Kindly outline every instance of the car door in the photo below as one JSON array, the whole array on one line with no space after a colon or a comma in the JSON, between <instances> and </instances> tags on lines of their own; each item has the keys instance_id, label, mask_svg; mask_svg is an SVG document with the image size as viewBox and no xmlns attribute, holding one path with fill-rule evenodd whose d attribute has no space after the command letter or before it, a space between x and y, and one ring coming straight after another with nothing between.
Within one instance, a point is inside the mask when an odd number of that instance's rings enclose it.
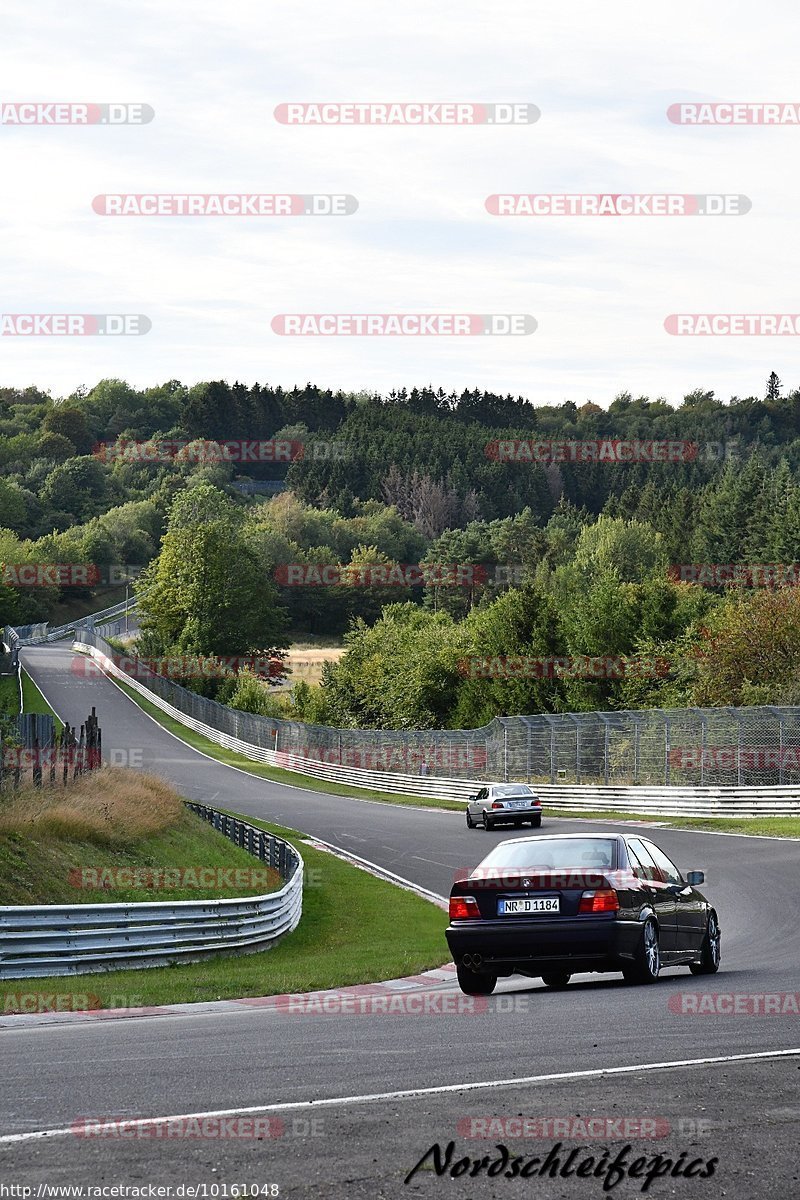
<instances>
[{"instance_id":1,"label":"car door","mask_svg":"<svg viewBox=\"0 0 800 1200\"><path fill-rule=\"evenodd\" d=\"M706 908L704 899L694 888L687 884L681 873L664 852L650 842L646 842L647 849L674 889L676 905L676 947L677 951L699 950L705 933L706 917Z\"/></svg>"},{"instance_id":2,"label":"car door","mask_svg":"<svg viewBox=\"0 0 800 1200\"><path fill-rule=\"evenodd\" d=\"M469 805L470 815L474 818L480 816L485 806L485 802L488 798L489 794L489 789L485 787L478 791L473 802Z\"/></svg>"},{"instance_id":3,"label":"car door","mask_svg":"<svg viewBox=\"0 0 800 1200\"><path fill-rule=\"evenodd\" d=\"M665 962L677 954L677 906L674 888L667 882L660 867L656 864L645 843L640 839L628 839L628 848L634 858L634 873L643 881L645 892L654 909L659 925L659 941L662 957Z\"/></svg>"}]
</instances>

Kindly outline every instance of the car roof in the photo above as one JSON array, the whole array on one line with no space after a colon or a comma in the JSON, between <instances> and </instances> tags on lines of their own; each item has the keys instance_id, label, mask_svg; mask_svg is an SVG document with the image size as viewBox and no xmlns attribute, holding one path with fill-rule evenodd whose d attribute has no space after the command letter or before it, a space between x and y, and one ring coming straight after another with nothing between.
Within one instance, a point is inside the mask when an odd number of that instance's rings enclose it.
<instances>
[{"instance_id":1,"label":"car roof","mask_svg":"<svg viewBox=\"0 0 800 1200\"><path fill-rule=\"evenodd\" d=\"M505 839L497 845L504 845L525 843L534 844L539 841L548 840L556 840L560 841L575 840L608 840L625 841L625 836L612 832L585 834L580 833L541 835L535 838L527 836L510 839Z\"/></svg>"},{"instance_id":2,"label":"car roof","mask_svg":"<svg viewBox=\"0 0 800 1200\"><path fill-rule=\"evenodd\" d=\"M521 782L516 782L504 783L487 784L481 785L490 788L517 788L521 789L524 788L531 789L533 785Z\"/></svg>"}]
</instances>

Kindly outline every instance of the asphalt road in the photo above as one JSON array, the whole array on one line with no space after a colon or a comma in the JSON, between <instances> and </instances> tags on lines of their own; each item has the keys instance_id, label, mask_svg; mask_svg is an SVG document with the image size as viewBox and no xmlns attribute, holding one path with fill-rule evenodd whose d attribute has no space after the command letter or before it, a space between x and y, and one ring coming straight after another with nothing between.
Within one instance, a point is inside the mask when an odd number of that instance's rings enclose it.
<instances>
[{"instance_id":1,"label":"asphalt road","mask_svg":"<svg viewBox=\"0 0 800 1200\"><path fill-rule=\"evenodd\" d=\"M0 1181L24 1183L275 1183L281 1195L390 1196L426 1194L566 1197L603 1195L602 1179L577 1176L535 1179L437 1174L427 1163L406 1186L402 1179L433 1143L456 1142L453 1160L496 1155L498 1141L518 1155L548 1154L556 1134L522 1137L502 1125L490 1139L459 1136L459 1121L470 1115L553 1117L578 1114L658 1118L662 1132L654 1141L632 1137L632 1157L695 1151L704 1160L719 1156L711 1178L656 1178L647 1195L778 1197L796 1194L800 1057L767 1057L652 1070L647 1065L785 1052L800 1047L797 1015L681 1013L678 993L800 994L800 933L796 919L800 842L654 830L649 832L684 869L702 869L723 930L723 970L708 980L674 968L652 988L629 988L618 977L579 976L564 994L519 979L503 984L484 1012L449 1015L317 1015L282 1013L254 1007L224 1018L203 1013L0 1031ZM147 717L110 682L74 669L71 650L53 646L25 650L24 663L62 718L80 723L94 704L101 719L105 756L158 772L175 783L184 795L282 823L339 845L439 894L447 894L455 870L474 865L505 832L468 831L460 814L349 799L277 784L223 767L185 746ZM186 1137L157 1138L140 1128L135 1138L29 1135L70 1128L80 1117L156 1117L225 1112L246 1123L245 1107L282 1122L279 1137ZM609 1136L586 1143L564 1139L565 1148L596 1156L625 1143ZM555 1080L538 1077L633 1067L634 1073ZM616 1196L641 1195L642 1179L625 1179L612 1189ZM569 831L580 823L545 819L545 828Z\"/></svg>"}]
</instances>

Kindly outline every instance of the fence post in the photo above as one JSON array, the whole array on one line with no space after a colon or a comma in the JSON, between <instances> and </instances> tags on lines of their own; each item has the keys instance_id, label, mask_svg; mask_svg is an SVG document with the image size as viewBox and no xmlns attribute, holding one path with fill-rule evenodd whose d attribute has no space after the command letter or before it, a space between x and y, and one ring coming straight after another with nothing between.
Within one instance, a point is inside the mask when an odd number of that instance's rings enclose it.
<instances>
[{"instance_id":1,"label":"fence post","mask_svg":"<svg viewBox=\"0 0 800 1200\"><path fill-rule=\"evenodd\" d=\"M529 785L531 779L532 733L532 726L529 718L524 718L526 725L526 781Z\"/></svg>"},{"instance_id":2,"label":"fence post","mask_svg":"<svg viewBox=\"0 0 800 1200\"><path fill-rule=\"evenodd\" d=\"M633 784L639 783L640 775L640 751L641 729L640 721L637 716L634 720L634 761Z\"/></svg>"},{"instance_id":3,"label":"fence post","mask_svg":"<svg viewBox=\"0 0 800 1200\"><path fill-rule=\"evenodd\" d=\"M42 787L42 774L40 745L38 735L34 731L32 748L33 752L33 757L32 780L35 787Z\"/></svg>"},{"instance_id":4,"label":"fence post","mask_svg":"<svg viewBox=\"0 0 800 1200\"><path fill-rule=\"evenodd\" d=\"M505 782L508 782L509 777L508 762L508 736L506 723L504 721L503 726L503 778Z\"/></svg>"},{"instance_id":5,"label":"fence post","mask_svg":"<svg viewBox=\"0 0 800 1200\"><path fill-rule=\"evenodd\" d=\"M661 710L664 718L665 738L664 765L664 780L665 786L670 786L671 782L671 766L670 762L671 746L671 719L667 713Z\"/></svg>"},{"instance_id":6,"label":"fence post","mask_svg":"<svg viewBox=\"0 0 800 1200\"><path fill-rule=\"evenodd\" d=\"M574 714L566 714L573 723L575 730L575 779L576 785L580 785L581 781L581 754L580 725L578 717Z\"/></svg>"}]
</instances>

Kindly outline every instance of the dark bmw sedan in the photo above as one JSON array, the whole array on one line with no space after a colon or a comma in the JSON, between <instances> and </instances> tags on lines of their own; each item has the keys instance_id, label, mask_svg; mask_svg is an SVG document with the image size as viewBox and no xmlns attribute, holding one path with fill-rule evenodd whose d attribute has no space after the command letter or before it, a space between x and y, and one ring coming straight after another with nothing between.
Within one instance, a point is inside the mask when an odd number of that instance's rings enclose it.
<instances>
[{"instance_id":1,"label":"dark bmw sedan","mask_svg":"<svg viewBox=\"0 0 800 1200\"><path fill-rule=\"evenodd\" d=\"M654 983L662 967L685 965L695 974L715 974L720 963L720 931L716 912L696 886L704 882L703 872L693 870L684 875L659 847L641 836L605 834L521 838L501 842L468 877L452 886L446 935L463 992L474 995L491 994L499 977L519 974L539 978L550 988L566 987L572 974L580 972L621 972L629 983Z\"/></svg>"}]
</instances>

